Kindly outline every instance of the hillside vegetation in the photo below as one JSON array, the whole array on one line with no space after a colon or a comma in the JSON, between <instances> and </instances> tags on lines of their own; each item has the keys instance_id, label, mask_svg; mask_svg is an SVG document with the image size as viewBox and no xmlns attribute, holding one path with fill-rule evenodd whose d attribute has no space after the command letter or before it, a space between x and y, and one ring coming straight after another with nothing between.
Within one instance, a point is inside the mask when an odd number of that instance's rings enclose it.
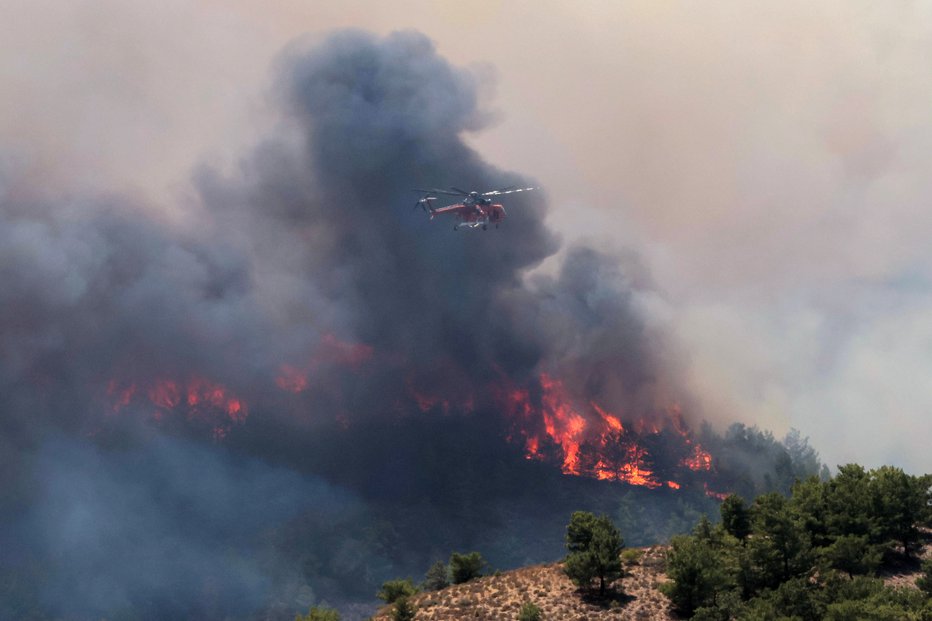
<instances>
[{"instance_id":1,"label":"hillside vegetation","mask_svg":"<svg viewBox=\"0 0 932 621\"><path fill-rule=\"evenodd\" d=\"M690 536L673 537L666 562L670 582L662 587L679 613L688 618L707 620L752 619L847 620L932 619L930 570L927 548L932 476L911 476L896 468L883 467L870 471L854 464L841 467L835 477L825 482L812 477L794 485L789 498L773 492L759 496L749 505L737 496L728 497L721 506L721 523L715 526L703 518ZM880 576L902 576L886 584Z\"/></svg>"},{"instance_id":2,"label":"hillside vegetation","mask_svg":"<svg viewBox=\"0 0 932 621\"><path fill-rule=\"evenodd\" d=\"M718 524L702 517L690 535L674 537L668 546L623 549L623 539L608 518L582 512L573 513L566 532L567 557L563 562L538 565L488 576L453 580L462 583L448 586L442 563L431 568L427 585L432 589L419 592L409 580L388 582L398 599L380 594L389 603L372 618L379 621L404 619L429 620L457 619L538 621L549 619L624 619L659 620L691 618L706 621L747 620L836 621L932 619L932 476L912 476L889 466L870 471L850 464L828 481L813 477L796 483L787 497L773 492L759 496L749 503L734 494L722 502ZM466 556L454 554L450 561L468 557L477 563L481 557L476 552Z\"/></svg>"},{"instance_id":3,"label":"hillside vegetation","mask_svg":"<svg viewBox=\"0 0 932 621\"><path fill-rule=\"evenodd\" d=\"M670 602L656 587L665 580L663 569L666 546L653 546L641 549L643 556L637 563L626 567L625 577L616 586L616 590L604 599L593 597L576 586L565 573L563 563L542 564L484 577L464 584L454 585L435 592L423 592L411 598L411 603L417 610L415 620L430 620L472 619L485 621L517 619L524 604L529 601L540 608L542 619L632 620L637 619L662 620L675 619ZM393 617L393 606L386 606L372 618L376 621L391 621Z\"/></svg>"}]
</instances>

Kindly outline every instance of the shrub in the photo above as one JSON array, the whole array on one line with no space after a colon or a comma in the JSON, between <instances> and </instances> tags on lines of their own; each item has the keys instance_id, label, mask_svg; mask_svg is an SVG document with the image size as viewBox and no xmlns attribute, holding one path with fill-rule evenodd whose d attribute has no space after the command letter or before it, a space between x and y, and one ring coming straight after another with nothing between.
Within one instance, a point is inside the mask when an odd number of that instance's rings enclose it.
<instances>
[{"instance_id":1,"label":"shrub","mask_svg":"<svg viewBox=\"0 0 932 621\"><path fill-rule=\"evenodd\" d=\"M481 572L485 562L477 551L466 554L462 554L454 552L451 555L449 566L450 566L450 577L453 584L461 584L478 577L482 576Z\"/></svg>"},{"instance_id":2,"label":"shrub","mask_svg":"<svg viewBox=\"0 0 932 621\"><path fill-rule=\"evenodd\" d=\"M416 609L410 602L407 596L402 596L397 599L392 613L392 617L393 621L413 621L415 617Z\"/></svg>"},{"instance_id":3,"label":"shrub","mask_svg":"<svg viewBox=\"0 0 932 621\"><path fill-rule=\"evenodd\" d=\"M639 564L640 560L643 555L643 551L636 548L629 548L622 551L621 557L624 564L630 566Z\"/></svg>"},{"instance_id":4,"label":"shrub","mask_svg":"<svg viewBox=\"0 0 932 621\"><path fill-rule=\"evenodd\" d=\"M437 561L429 569L425 576L425 580L423 584L423 589L429 591L435 591L443 589L449 585L448 570L447 566L441 561Z\"/></svg>"},{"instance_id":5,"label":"shrub","mask_svg":"<svg viewBox=\"0 0 932 621\"><path fill-rule=\"evenodd\" d=\"M922 562L922 568L923 574L917 579L916 583L917 587L928 595L932 595L932 559Z\"/></svg>"},{"instance_id":6,"label":"shrub","mask_svg":"<svg viewBox=\"0 0 932 621\"><path fill-rule=\"evenodd\" d=\"M312 607L309 610L307 615L298 615L295 617L295 621L340 621L340 616L337 610L323 607Z\"/></svg>"},{"instance_id":7,"label":"shrub","mask_svg":"<svg viewBox=\"0 0 932 621\"><path fill-rule=\"evenodd\" d=\"M519 613L518 621L541 621L542 617L541 609L535 604L533 602L527 601L522 606Z\"/></svg>"},{"instance_id":8,"label":"shrub","mask_svg":"<svg viewBox=\"0 0 932 621\"><path fill-rule=\"evenodd\" d=\"M410 579L402 579L398 580L391 580L384 583L376 596L389 604L395 603L400 597L409 597L417 593L417 589Z\"/></svg>"}]
</instances>

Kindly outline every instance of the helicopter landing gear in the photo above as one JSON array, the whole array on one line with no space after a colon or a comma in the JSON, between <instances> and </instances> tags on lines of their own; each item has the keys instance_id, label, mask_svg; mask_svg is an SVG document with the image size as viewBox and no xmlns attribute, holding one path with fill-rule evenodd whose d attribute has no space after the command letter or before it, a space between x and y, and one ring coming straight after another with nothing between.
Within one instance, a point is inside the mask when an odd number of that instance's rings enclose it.
<instances>
[{"instance_id":1,"label":"helicopter landing gear","mask_svg":"<svg viewBox=\"0 0 932 621\"><path fill-rule=\"evenodd\" d=\"M484 231L487 230L487 225L482 225L482 228Z\"/></svg>"}]
</instances>

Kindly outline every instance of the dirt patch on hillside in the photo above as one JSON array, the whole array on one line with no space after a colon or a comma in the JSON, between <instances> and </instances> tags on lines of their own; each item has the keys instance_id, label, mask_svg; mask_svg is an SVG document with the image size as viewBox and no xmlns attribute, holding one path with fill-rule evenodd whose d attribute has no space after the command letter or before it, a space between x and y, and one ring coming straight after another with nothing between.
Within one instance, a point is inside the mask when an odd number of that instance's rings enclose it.
<instances>
[{"instance_id":1,"label":"dirt patch on hillside","mask_svg":"<svg viewBox=\"0 0 932 621\"><path fill-rule=\"evenodd\" d=\"M879 574L887 586L896 587L906 587L917 588L916 581L922 574L921 565L923 561L932 558L932 529L920 528L919 550L908 560L901 555L902 547L897 550L901 554L891 562L887 562L881 569Z\"/></svg>"},{"instance_id":2,"label":"dirt patch on hillside","mask_svg":"<svg viewBox=\"0 0 932 621\"><path fill-rule=\"evenodd\" d=\"M523 604L529 600L541 608L543 620L574 620L597 621L602 619L652 621L665 621L678 618L671 613L669 601L655 587L666 579L663 573L665 546L643 548L644 553L639 563L626 566L626 575L615 584L616 594L605 599L593 598L578 590L565 574L560 563L532 566L481 578L468 583L449 587L440 591L421 593L412 598L412 602L417 608L416 621L462 620L499 621L516 619ZM392 608L384 607L373 618L379 621L390 621Z\"/></svg>"}]
</instances>

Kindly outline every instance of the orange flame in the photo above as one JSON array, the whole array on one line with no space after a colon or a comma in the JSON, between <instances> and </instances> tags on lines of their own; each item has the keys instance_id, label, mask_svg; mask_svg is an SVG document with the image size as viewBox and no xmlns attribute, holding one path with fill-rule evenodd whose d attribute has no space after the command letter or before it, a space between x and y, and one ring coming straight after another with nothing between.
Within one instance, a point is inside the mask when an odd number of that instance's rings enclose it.
<instances>
[{"instance_id":1,"label":"orange flame","mask_svg":"<svg viewBox=\"0 0 932 621\"><path fill-rule=\"evenodd\" d=\"M151 413L153 420L162 421L171 414L182 413L189 420L193 420L210 425L213 437L219 440L225 438L234 424L243 424L248 415L248 409L244 401L230 393L225 387L198 376L192 376L185 382L169 379L157 380L143 390L144 398L156 409ZM111 401L111 410L115 413L139 401L139 393L136 382L122 385L116 380L110 380L106 389Z\"/></svg>"},{"instance_id":2,"label":"orange flame","mask_svg":"<svg viewBox=\"0 0 932 621\"><path fill-rule=\"evenodd\" d=\"M693 447L694 451L694 455L683 460L682 464L691 470L696 471L710 471L712 467L712 458L710 454L702 449L698 444Z\"/></svg>"},{"instance_id":3,"label":"orange flame","mask_svg":"<svg viewBox=\"0 0 932 621\"><path fill-rule=\"evenodd\" d=\"M665 485L671 489L680 489L682 484L677 481L660 479L652 466L653 460L641 442L646 437L662 433L668 425L682 440L682 446L691 453L678 466L693 471L710 471L712 466L711 456L694 441L676 405L669 410L667 417L659 419L644 417L634 421L630 427L616 415L595 401L589 400L585 407L578 407L563 382L543 373L539 379L541 391L538 405L534 403L529 390L514 388L498 391L499 400L511 417L514 427L507 440L523 442L527 459L547 460L547 445L557 447L563 474L591 477L602 480L622 482L654 489Z\"/></svg>"},{"instance_id":4,"label":"orange flame","mask_svg":"<svg viewBox=\"0 0 932 621\"><path fill-rule=\"evenodd\" d=\"M717 492L709 489L708 485L704 482L704 489L706 496L716 499L720 501L724 501L728 497L728 493Z\"/></svg>"}]
</instances>

